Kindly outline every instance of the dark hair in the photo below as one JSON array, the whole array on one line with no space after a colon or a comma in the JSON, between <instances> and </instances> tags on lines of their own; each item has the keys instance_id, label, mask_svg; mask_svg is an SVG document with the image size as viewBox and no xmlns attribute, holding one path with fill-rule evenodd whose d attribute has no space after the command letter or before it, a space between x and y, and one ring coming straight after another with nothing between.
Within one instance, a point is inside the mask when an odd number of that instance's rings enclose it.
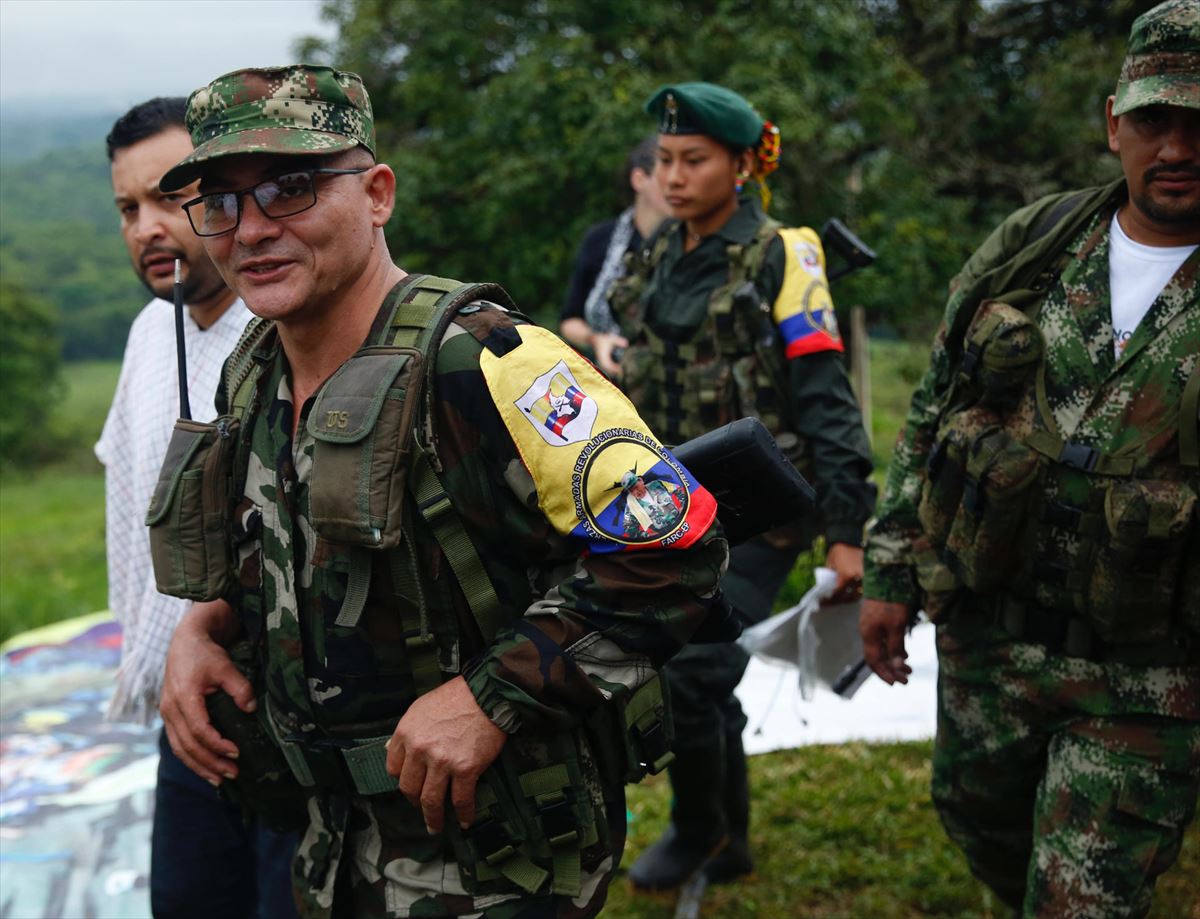
<instances>
[{"instance_id":1,"label":"dark hair","mask_svg":"<svg viewBox=\"0 0 1200 919\"><path fill-rule=\"evenodd\" d=\"M184 128L187 100L183 97L156 97L133 107L116 121L106 139L107 156L111 162L116 151L130 146L172 127Z\"/></svg>"},{"instance_id":2,"label":"dark hair","mask_svg":"<svg viewBox=\"0 0 1200 919\"><path fill-rule=\"evenodd\" d=\"M657 135L650 135L641 141L629 151L622 174L621 197L627 204L633 202L633 192L631 186L631 179L634 169L640 169L648 174L653 172L656 163Z\"/></svg>"}]
</instances>

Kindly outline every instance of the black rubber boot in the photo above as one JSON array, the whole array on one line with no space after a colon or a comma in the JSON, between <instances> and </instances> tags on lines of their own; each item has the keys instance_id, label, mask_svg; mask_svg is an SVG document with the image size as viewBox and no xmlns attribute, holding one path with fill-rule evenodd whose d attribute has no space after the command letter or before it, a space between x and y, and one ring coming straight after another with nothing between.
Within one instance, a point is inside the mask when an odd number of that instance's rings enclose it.
<instances>
[{"instance_id":1,"label":"black rubber boot","mask_svg":"<svg viewBox=\"0 0 1200 919\"><path fill-rule=\"evenodd\" d=\"M728 844L714 857L705 870L709 882L716 884L728 882L753 872L754 864L749 845L748 830L750 811L748 769L740 732L725 734L725 778L723 802L729 839Z\"/></svg>"},{"instance_id":2,"label":"black rubber boot","mask_svg":"<svg viewBox=\"0 0 1200 919\"><path fill-rule=\"evenodd\" d=\"M678 753L669 770L674 795L670 823L664 834L641 855L630 868L629 876L634 888L647 891L667 891L677 889L724 846L727 840L725 815L720 790L723 784L724 762L723 749L711 747L698 750Z\"/></svg>"}]
</instances>

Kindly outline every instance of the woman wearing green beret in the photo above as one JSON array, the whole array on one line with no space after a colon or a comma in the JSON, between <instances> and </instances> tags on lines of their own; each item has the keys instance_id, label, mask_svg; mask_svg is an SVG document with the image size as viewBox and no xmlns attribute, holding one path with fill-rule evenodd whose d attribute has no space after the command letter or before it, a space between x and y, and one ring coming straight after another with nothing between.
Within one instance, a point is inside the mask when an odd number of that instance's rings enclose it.
<instances>
[{"instance_id":1,"label":"woman wearing green beret","mask_svg":"<svg viewBox=\"0 0 1200 919\"><path fill-rule=\"evenodd\" d=\"M744 416L758 417L817 490L819 514L735 547L722 587L748 622L766 618L797 557L822 533L828 546L826 565L838 573L836 599L852 599L861 593L863 528L874 508L875 489L869 480L872 466L861 414L847 378L818 235L810 228L786 228L766 216L766 177L778 164L781 134L738 94L710 83L688 83L662 87L645 107L658 120L657 179L673 216L635 258L609 300L630 344L622 359L622 387L665 443L676 444ZM747 833L749 813L747 773L741 735L747 721L733 692L748 663L748 655L734 644L689 644L666 668L676 726L671 826L630 868L633 885L654 891L677 888L703 864L711 881L729 880L753 869Z\"/></svg>"}]
</instances>

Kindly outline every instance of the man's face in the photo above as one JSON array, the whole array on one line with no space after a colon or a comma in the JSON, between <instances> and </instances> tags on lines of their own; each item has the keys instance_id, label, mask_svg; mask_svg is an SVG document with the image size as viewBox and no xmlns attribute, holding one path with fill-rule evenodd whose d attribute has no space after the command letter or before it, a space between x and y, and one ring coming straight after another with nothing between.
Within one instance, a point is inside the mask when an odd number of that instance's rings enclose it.
<instances>
[{"instance_id":1,"label":"man's face","mask_svg":"<svg viewBox=\"0 0 1200 919\"><path fill-rule=\"evenodd\" d=\"M1117 117L1112 114L1114 98L1109 97L1107 109L1109 149L1119 155L1130 192L1130 200L1150 227L1167 234L1200 229L1200 111L1177 106L1156 105L1135 109Z\"/></svg>"},{"instance_id":2,"label":"man's face","mask_svg":"<svg viewBox=\"0 0 1200 919\"><path fill-rule=\"evenodd\" d=\"M639 499L644 497L647 493L644 481L641 477L638 477L635 483L630 490L634 497Z\"/></svg>"},{"instance_id":3,"label":"man's face","mask_svg":"<svg viewBox=\"0 0 1200 919\"><path fill-rule=\"evenodd\" d=\"M261 317L285 321L300 319L337 302L366 271L374 232L372 198L367 189L373 172L384 167L374 167L371 172L358 175L314 176L317 202L310 210L274 220L264 214L251 193L243 197L239 227L225 235L203 238L205 249L231 288L242 298L250 310ZM251 154L229 156L214 161L201 179L200 193L239 191L286 174L327 166L343 167L351 165L336 159L326 162L319 157Z\"/></svg>"},{"instance_id":4,"label":"man's face","mask_svg":"<svg viewBox=\"0 0 1200 919\"><path fill-rule=\"evenodd\" d=\"M185 129L172 127L114 152L111 169L114 200L120 215L121 231L135 271L153 295L171 300L174 277L173 262L181 258L184 302L202 303L223 292L226 286L191 229L181 205L195 194L195 185L172 193L159 192L158 183L164 173L191 152L192 144Z\"/></svg>"}]
</instances>

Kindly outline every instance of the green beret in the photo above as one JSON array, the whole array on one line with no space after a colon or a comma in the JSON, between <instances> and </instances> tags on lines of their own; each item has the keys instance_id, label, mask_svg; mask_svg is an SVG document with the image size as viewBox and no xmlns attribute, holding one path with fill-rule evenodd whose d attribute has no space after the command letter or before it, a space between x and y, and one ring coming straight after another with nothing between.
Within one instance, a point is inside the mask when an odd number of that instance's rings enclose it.
<instances>
[{"instance_id":1,"label":"green beret","mask_svg":"<svg viewBox=\"0 0 1200 919\"><path fill-rule=\"evenodd\" d=\"M719 85L703 82L690 82L661 87L647 102L644 110L657 118L659 134L703 134L730 145L740 147L756 147L762 136L764 121L744 98L734 92Z\"/></svg>"}]
</instances>

